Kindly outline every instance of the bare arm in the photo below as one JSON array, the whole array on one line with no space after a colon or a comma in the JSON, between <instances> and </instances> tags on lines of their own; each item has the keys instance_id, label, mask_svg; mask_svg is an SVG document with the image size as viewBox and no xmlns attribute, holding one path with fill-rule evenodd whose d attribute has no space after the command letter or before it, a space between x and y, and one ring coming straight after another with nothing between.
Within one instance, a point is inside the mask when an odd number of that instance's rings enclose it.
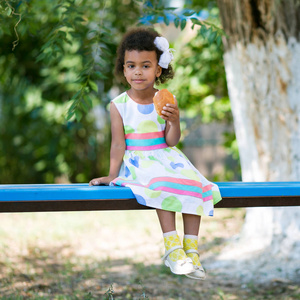
<instances>
[{"instance_id":1,"label":"bare arm","mask_svg":"<svg viewBox=\"0 0 300 300\"><path fill-rule=\"evenodd\" d=\"M163 109L162 113L162 117L165 121L166 119L165 137L167 145L171 147L177 145L180 139L181 134L180 125L179 111L176 98L175 99L175 104L166 104L166 105Z\"/></svg>"},{"instance_id":2,"label":"bare arm","mask_svg":"<svg viewBox=\"0 0 300 300\"><path fill-rule=\"evenodd\" d=\"M90 181L89 185L94 185L107 184L118 176L121 167L126 146L125 141L125 137L123 127L123 122L121 117L114 103L111 103L110 111L111 119L111 131L112 137L110 155L110 166L109 175L105 177L95 178Z\"/></svg>"}]
</instances>

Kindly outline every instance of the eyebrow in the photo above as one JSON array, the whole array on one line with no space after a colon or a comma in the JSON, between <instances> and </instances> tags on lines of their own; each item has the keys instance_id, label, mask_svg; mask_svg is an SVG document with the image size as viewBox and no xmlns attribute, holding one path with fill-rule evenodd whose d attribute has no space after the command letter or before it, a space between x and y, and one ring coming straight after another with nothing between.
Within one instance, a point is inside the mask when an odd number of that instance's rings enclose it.
<instances>
[{"instance_id":1,"label":"eyebrow","mask_svg":"<svg viewBox=\"0 0 300 300\"><path fill-rule=\"evenodd\" d=\"M136 63L137 62L131 61L126 61L126 64L132 63ZM151 63L151 61L144 61L141 63Z\"/></svg>"}]
</instances>

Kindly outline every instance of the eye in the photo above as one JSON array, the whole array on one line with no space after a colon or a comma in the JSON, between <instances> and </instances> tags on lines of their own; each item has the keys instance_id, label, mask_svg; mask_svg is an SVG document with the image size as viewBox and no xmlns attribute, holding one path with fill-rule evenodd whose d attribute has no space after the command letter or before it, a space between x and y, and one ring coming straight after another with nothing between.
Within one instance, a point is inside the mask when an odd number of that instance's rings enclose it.
<instances>
[{"instance_id":1,"label":"eye","mask_svg":"<svg viewBox=\"0 0 300 300\"><path fill-rule=\"evenodd\" d=\"M134 68L134 65L130 64L132 65L128 65L129 70L130 69Z\"/></svg>"},{"instance_id":2,"label":"eye","mask_svg":"<svg viewBox=\"0 0 300 300\"><path fill-rule=\"evenodd\" d=\"M149 67L151 66L147 65L142 66L147 69L147 68L151 68Z\"/></svg>"}]
</instances>

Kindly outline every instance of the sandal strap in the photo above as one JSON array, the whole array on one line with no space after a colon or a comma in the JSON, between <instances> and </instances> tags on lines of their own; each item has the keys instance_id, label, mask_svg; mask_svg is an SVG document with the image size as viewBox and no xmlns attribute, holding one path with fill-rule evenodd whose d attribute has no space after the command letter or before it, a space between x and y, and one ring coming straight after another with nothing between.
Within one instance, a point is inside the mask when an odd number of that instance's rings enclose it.
<instances>
[{"instance_id":1,"label":"sandal strap","mask_svg":"<svg viewBox=\"0 0 300 300\"><path fill-rule=\"evenodd\" d=\"M162 260L166 260L166 259L170 253L171 253L175 250L180 249L182 249L182 246L178 245L176 246L175 246L171 248L167 251L165 253L163 257L162 256Z\"/></svg>"},{"instance_id":2,"label":"sandal strap","mask_svg":"<svg viewBox=\"0 0 300 300\"><path fill-rule=\"evenodd\" d=\"M194 253L198 254L199 257L199 252L195 249L190 249L185 251L186 254L190 253Z\"/></svg>"}]
</instances>

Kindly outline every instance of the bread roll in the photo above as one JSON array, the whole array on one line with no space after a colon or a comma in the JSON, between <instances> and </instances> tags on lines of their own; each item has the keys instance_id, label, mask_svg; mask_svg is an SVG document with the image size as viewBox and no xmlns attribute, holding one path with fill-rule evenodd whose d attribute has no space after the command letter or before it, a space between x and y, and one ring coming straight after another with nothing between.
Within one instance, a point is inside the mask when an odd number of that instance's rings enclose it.
<instances>
[{"instance_id":1,"label":"bread roll","mask_svg":"<svg viewBox=\"0 0 300 300\"><path fill-rule=\"evenodd\" d=\"M173 94L166 89L162 89L156 93L153 99L153 101L157 114L162 115L161 112L162 111L164 106L168 103L173 104L175 104L175 102Z\"/></svg>"}]
</instances>

